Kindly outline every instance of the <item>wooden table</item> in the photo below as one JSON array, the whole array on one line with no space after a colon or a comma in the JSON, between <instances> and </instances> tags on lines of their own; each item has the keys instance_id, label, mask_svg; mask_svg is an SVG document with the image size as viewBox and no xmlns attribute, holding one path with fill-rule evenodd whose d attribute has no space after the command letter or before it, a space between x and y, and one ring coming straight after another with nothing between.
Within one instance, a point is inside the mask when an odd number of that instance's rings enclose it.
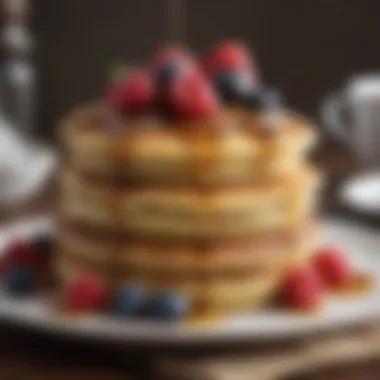
<instances>
[{"instance_id":1,"label":"wooden table","mask_svg":"<svg viewBox=\"0 0 380 380\"><path fill-rule=\"evenodd\" d=\"M133 353L118 351L108 348L81 342L71 342L46 336L6 325L0 324L0 379L5 380L87 380L108 380L150 378L148 364L145 357L141 355L137 356ZM332 369L301 378L305 380L378 380L380 376L380 361L372 362L341 369ZM131 361L138 362L138 365L130 365Z\"/></svg>"},{"instance_id":2,"label":"wooden table","mask_svg":"<svg viewBox=\"0 0 380 380\"><path fill-rule=\"evenodd\" d=\"M117 349L98 344L66 340L41 334L18 327L0 323L0 380L8 380L45 380L77 379L84 380L111 380L137 378L149 378L149 358L143 350L137 351L133 349ZM328 143L317 156L319 163L327 168L332 177L333 186L346 174L357 168L356 161L341 148ZM353 380L375 380L380 379L380 361L342 369L333 369L305 377L305 380L336 380L340 379ZM42 200L34 202L31 208L24 208L17 211L18 216L38 210L47 205L46 196ZM329 196L326 203L328 209L336 208L336 204L333 198ZM9 219L15 213L3 214L3 219Z\"/></svg>"}]
</instances>

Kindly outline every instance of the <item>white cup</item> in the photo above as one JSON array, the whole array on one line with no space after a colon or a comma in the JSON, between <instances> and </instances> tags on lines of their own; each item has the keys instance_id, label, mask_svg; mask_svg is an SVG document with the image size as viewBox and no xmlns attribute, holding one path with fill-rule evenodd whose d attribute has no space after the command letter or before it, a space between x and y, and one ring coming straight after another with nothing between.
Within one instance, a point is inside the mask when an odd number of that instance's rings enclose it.
<instances>
[{"instance_id":1,"label":"white cup","mask_svg":"<svg viewBox=\"0 0 380 380\"><path fill-rule=\"evenodd\" d=\"M349 80L343 90L339 90L329 95L322 103L322 119L328 131L338 140L344 143L354 150L367 165L380 166L380 74L368 75L353 78Z\"/></svg>"}]
</instances>

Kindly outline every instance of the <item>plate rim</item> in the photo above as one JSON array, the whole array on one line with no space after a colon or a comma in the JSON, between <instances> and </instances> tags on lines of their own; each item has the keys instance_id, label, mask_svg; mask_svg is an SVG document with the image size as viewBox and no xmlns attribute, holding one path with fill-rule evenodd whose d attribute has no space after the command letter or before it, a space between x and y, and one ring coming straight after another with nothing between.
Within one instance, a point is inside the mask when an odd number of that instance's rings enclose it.
<instances>
[{"instance_id":1,"label":"plate rim","mask_svg":"<svg viewBox=\"0 0 380 380\"><path fill-rule=\"evenodd\" d=\"M277 313L266 315L265 311L255 311L255 318L258 322L262 318L274 318L273 324L277 318L291 318L293 327L272 329L267 327L264 332L258 328L253 329L248 327L235 329L228 320L214 326L198 324L185 326L181 324L170 324L163 322L141 322L121 321L114 317L105 314L97 316L87 316L79 321L64 317L58 317L55 313L36 306L35 298L29 298L24 301L18 301L1 295L0 300L0 319L4 321L19 322L25 327L59 335L114 342L116 343L185 345L241 342L246 341L257 342L285 340L310 335L335 329L364 324L380 317L380 302L369 307L364 312L360 310L355 313L349 313L332 317L327 321L321 316L295 316L288 313ZM52 218L41 217L18 220L4 228L0 230L0 246L17 234L29 235L45 229L52 225ZM346 227L365 229L369 233L373 233L377 230L366 227L354 221L330 217L322 223L327 224L334 223ZM37 313L30 313L33 308L37 308Z\"/></svg>"}]
</instances>

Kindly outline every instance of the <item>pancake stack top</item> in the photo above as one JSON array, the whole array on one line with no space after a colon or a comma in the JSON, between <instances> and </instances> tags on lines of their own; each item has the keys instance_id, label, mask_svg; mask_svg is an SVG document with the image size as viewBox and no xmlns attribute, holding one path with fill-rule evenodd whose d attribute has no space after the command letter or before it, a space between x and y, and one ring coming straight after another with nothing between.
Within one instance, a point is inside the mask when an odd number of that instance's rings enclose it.
<instances>
[{"instance_id":1,"label":"pancake stack top","mask_svg":"<svg viewBox=\"0 0 380 380\"><path fill-rule=\"evenodd\" d=\"M147 69L133 71L111 84L103 101L76 110L65 119L60 129L65 152L61 176L60 221L57 233L58 247L56 266L59 278L64 283L83 272L99 275L115 287L123 283L139 284L152 293L171 289L187 298L195 311L224 313L263 305L269 302L285 269L307 259L313 252L316 242L315 201L318 188L318 176L312 168L304 163L306 154L315 142L315 134L308 121L282 108L277 93L260 84L254 62L243 46L229 40L213 49L200 66L189 53L178 47L167 47L158 52Z\"/></svg>"}]
</instances>

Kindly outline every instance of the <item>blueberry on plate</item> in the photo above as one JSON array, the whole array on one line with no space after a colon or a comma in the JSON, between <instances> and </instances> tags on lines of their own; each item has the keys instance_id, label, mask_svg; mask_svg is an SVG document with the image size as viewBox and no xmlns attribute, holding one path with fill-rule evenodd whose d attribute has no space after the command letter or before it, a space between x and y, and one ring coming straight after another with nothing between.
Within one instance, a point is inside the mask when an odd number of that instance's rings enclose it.
<instances>
[{"instance_id":1,"label":"blueberry on plate","mask_svg":"<svg viewBox=\"0 0 380 380\"><path fill-rule=\"evenodd\" d=\"M215 80L215 84L217 89L223 100L227 102L240 103L245 99L247 95L253 88L252 82L247 72L242 71L232 70L223 70L216 74Z\"/></svg>"},{"instance_id":2,"label":"blueberry on plate","mask_svg":"<svg viewBox=\"0 0 380 380\"><path fill-rule=\"evenodd\" d=\"M146 294L140 286L136 285L124 285L117 291L114 297L113 302L113 309L116 315L123 317L134 317L140 315L143 311L146 304Z\"/></svg>"},{"instance_id":3,"label":"blueberry on plate","mask_svg":"<svg viewBox=\"0 0 380 380\"><path fill-rule=\"evenodd\" d=\"M245 98L244 105L250 109L257 110L265 110L278 108L281 104L281 96L278 90L273 89L261 88L256 88L258 89L253 89L247 93Z\"/></svg>"},{"instance_id":4,"label":"blueberry on plate","mask_svg":"<svg viewBox=\"0 0 380 380\"><path fill-rule=\"evenodd\" d=\"M157 319L162 320L173 321L178 320L186 316L189 310L189 301L187 297L175 292L168 291L166 292L159 293L151 297L149 307L151 315Z\"/></svg>"},{"instance_id":5,"label":"blueberry on plate","mask_svg":"<svg viewBox=\"0 0 380 380\"><path fill-rule=\"evenodd\" d=\"M29 294L35 289L36 283L36 276L35 272L31 269L26 267L19 267L11 269L8 273L6 273L3 279L3 287L5 291L9 294L13 296L24 296Z\"/></svg>"}]
</instances>

